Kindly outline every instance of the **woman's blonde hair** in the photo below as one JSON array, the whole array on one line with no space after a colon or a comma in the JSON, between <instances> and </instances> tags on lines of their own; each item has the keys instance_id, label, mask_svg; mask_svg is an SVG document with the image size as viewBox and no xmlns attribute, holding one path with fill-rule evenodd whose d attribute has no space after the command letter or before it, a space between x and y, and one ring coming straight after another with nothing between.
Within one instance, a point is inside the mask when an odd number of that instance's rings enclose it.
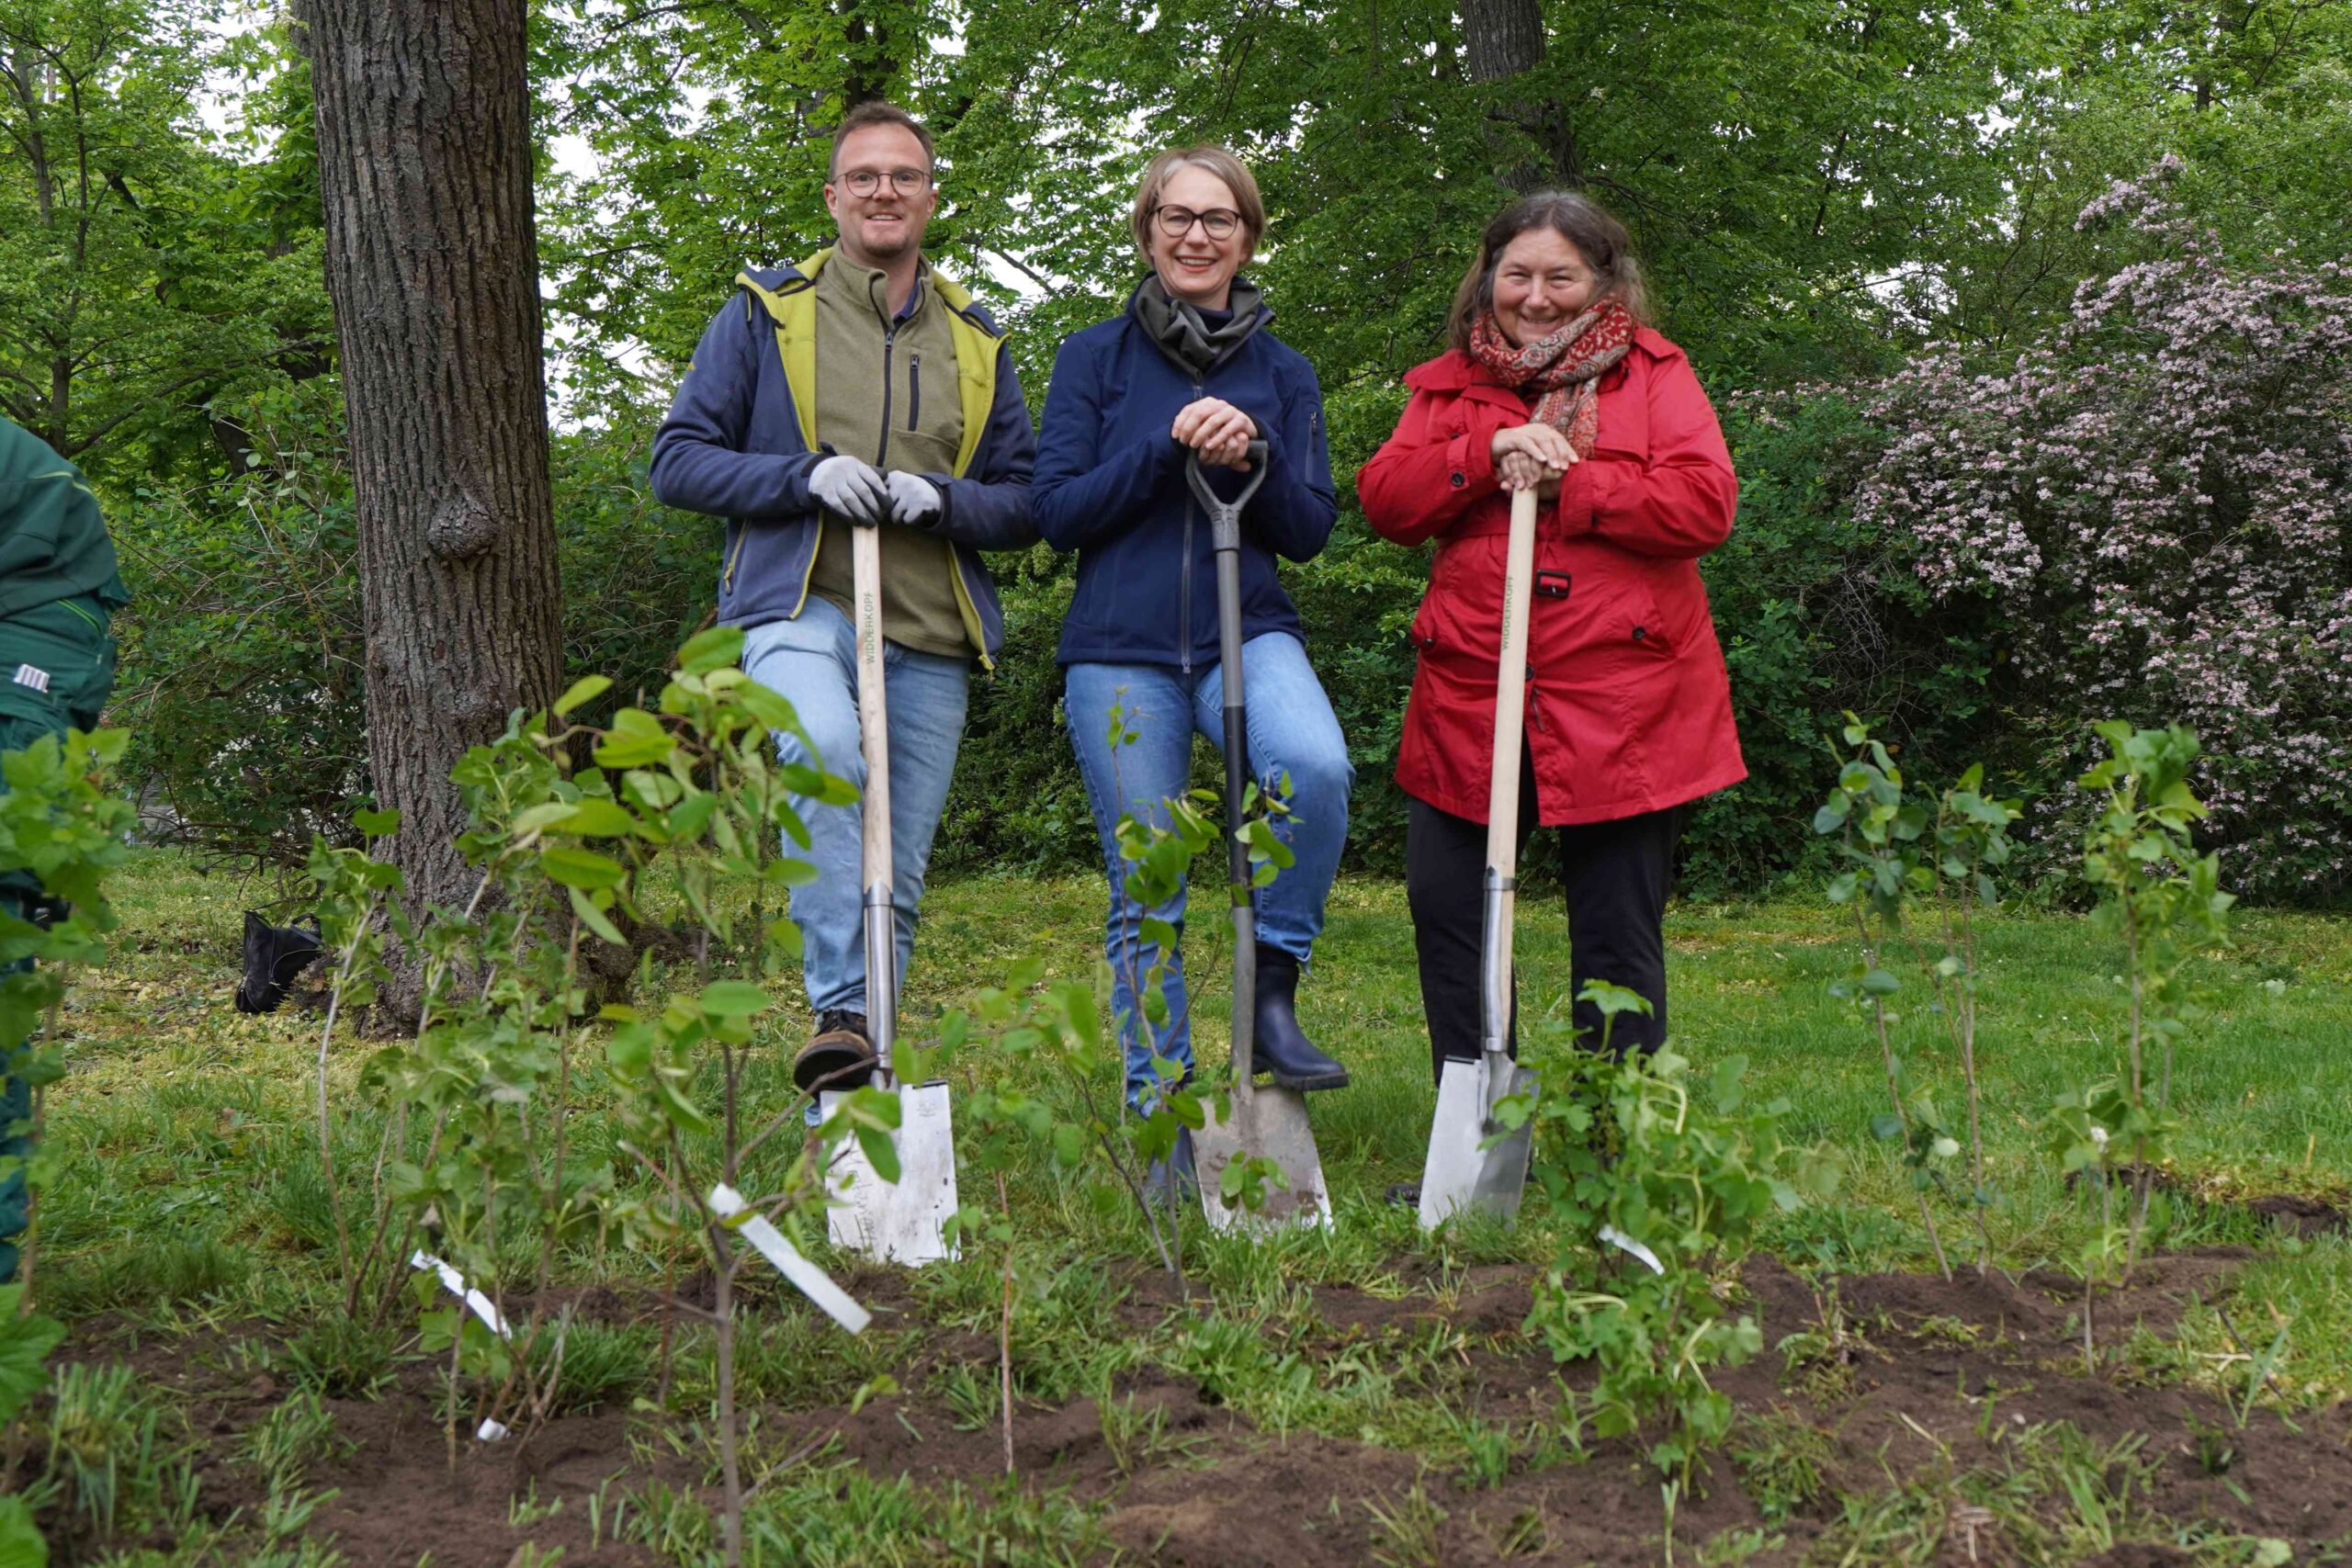
<instances>
[{"instance_id":1,"label":"woman's blonde hair","mask_svg":"<svg viewBox=\"0 0 2352 1568\"><path fill-rule=\"evenodd\" d=\"M1235 153L1221 146L1199 145L1163 152L1151 159L1139 182L1132 205L1131 222L1134 238L1146 263L1150 264L1152 220L1160 205L1159 190L1180 167L1188 165L1199 168L1225 183L1232 194L1243 235L1243 261L1250 260L1266 224L1265 209L1261 191L1250 171Z\"/></svg>"},{"instance_id":2,"label":"woman's blonde hair","mask_svg":"<svg viewBox=\"0 0 2352 1568\"><path fill-rule=\"evenodd\" d=\"M1572 192L1543 191L1518 199L1490 221L1481 234L1478 253L1459 286L1448 318L1448 341L1453 347L1468 353L1472 329L1479 316L1492 309L1494 276L1502 253L1520 233L1547 227L1571 243L1597 276L1593 303L1614 295L1639 325L1649 321L1645 290L1627 231L1619 220L1588 197Z\"/></svg>"}]
</instances>

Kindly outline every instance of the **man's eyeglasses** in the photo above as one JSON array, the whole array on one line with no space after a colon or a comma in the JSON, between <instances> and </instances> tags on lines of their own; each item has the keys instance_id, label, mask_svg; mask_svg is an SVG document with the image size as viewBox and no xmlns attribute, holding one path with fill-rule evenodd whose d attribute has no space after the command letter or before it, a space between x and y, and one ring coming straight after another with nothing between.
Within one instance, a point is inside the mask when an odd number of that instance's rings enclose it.
<instances>
[{"instance_id":1,"label":"man's eyeglasses","mask_svg":"<svg viewBox=\"0 0 2352 1568\"><path fill-rule=\"evenodd\" d=\"M1239 215L1233 210L1220 209L1199 212L1182 207L1167 206L1156 209L1154 220L1160 232L1170 239L1182 239L1198 222L1211 240L1223 241L1233 236L1239 222Z\"/></svg>"},{"instance_id":2,"label":"man's eyeglasses","mask_svg":"<svg viewBox=\"0 0 2352 1568\"><path fill-rule=\"evenodd\" d=\"M933 182L930 171L909 167L888 172L887 177L896 193L903 197L916 196ZM869 197L876 194L887 175L879 172L869 170L854 170L838 176L841 182L854 197Z\"/></svg>"}]
</instances>

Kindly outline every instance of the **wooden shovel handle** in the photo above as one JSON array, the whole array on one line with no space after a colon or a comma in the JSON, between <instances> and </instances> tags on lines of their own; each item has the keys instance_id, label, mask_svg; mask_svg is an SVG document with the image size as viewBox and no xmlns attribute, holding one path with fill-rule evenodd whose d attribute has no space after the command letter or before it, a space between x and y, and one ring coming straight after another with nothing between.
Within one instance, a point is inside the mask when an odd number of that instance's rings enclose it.
<instances>
[{"instance_id":1,"label":"wooden shovel handle","mask_svg":"<svg viewBox=\"0 0 2352 1568\"><path fill-rule=\"evenodd\" d=\"M892 1072L896 1014L895 917L890 906L893 877L886 677L878 527L851 527L859 720L865 782L862 800L861 905L867 971L867 1024L882 1081L887 1085Z\"/></svg>"},{"instance_id":2,"label":"wooden shovel handle","mask_svg":"<svg viewBox=\"0 0 2352 1568\"><path fill-rule=\"evenodd\" d=\"M1506 566L1490 789L1487 863L1507 881L1515 875L1528 652L1528 633L1538 498L1532 489L1513 493Z\"/></svg>"},{"instance_id":3,"label":"wooden shovel handle","mask_svg":"<svg viewBox=\"0 0 2352 1568\"><path fill-rule=\"evenodd\" d=\"M878 528L854 525L852 535L858 705L862 751L867 777L864 794L861 886L869 887L877 880L888 881L891 874L891 854L886 681L882 619Z\"/></svg>"},{"instance_id":4,"label":"wooden shovel handle","mask_svg":"<svg viewBox=\"0 0 2352 1568\"><path fill-rule=\"evenodd\" d=\"M1499 643L1486 873L1483 892L1480 981L1481 1041L1489 1112L1506 1077L1499 1070L1510 1041L1516 866L1529 624L1537 498L1532 489L1514 492L1506 560L1502 625Z\"/></svg>"}]
</instances>

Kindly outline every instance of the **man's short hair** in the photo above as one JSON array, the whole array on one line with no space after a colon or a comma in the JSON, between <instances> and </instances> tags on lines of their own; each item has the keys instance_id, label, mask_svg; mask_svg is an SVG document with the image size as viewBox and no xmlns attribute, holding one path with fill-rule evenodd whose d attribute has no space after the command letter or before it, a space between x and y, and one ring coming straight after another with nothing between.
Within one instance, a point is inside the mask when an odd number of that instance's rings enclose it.
<instances>
[{"instance_id":1,"label":"man's short hair","mask_svg":"<svg viewBox=\"0 0 2352 1568\"><path fill-rule=\"evenodd\" d=\"M840 152L844 140L856 130L876 126L895 125L909 130L922 144L929 169L936 175L935 141L928 128L903 107L885 100L872 99L856 104L844 115L833 133L827 181L831 182L837 173Z\"/></svg>"}]
</instances>

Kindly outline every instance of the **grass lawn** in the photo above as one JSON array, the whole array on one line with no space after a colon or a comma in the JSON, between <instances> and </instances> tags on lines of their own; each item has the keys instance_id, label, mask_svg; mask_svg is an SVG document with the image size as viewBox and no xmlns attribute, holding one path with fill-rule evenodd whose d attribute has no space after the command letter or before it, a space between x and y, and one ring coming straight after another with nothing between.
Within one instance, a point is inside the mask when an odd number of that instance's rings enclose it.
<instances>
[{"instance_id":1,"label":"grass lawn","mask_svg":"<svg viewBox=\"0 0 2352 1568\"><path fill-rule=\"evenodd\" d=\"M1381 1193L1419 1174L1432 1095L1402 886L1358 879L1340 884L1301 1009L1311 1034L1351 1068L1353 1087L1315 1099L1316 1129L1340 1221L1334 1233L1254 1246L1188 1233L1193 1299L1156 1296L1143 1227L1100 1174L1034 1162L1014 1177L1014 1359L1020 1395L1046 1424L1076 1409L1113 1469L1102 1487L986 1488L1003 1255L991 1251L906 1280L837 1258L844 1277L901 1315L851 1342L788 1298L766 1297L746 1373L776 1478L761 1503L774 1561L1228 1561L1166 1476L1206 1464L1224 1438L1183 1438L1172 1388L1250 1443L1348 1445L1327 1458L1364 1494L1329 1502L1331 1561L1589 1560L1597 1548L1510 1551L1563 1526L1533 1477L1600 1475L1555 1418L1501 1420L1488 1357L1525 1369L1526 1267L1555 1256L1538 1226L1425 1241ZM49 1136L64 1173L44 1201L37 1281L44 1309L76 1325L40 1429L85 1435L13 1461L66 1562L391 1562L413 1564L429 1528L364 1514L369 1408L403 1388L430 1406L433 1374L395 1337L375 1347L381 1382L322 1377L335 1275L310 1118L318 1018L234 1014L242 888L153 851L122 877L119 960L81 978L67 1009L69 1077L49 1097ZM2289 1235L2242 1206L2280 1193L2342 1207L2352 1171L2352 921L2242 910L2231 949L2196 963L2207 1015L2180 1048L2178 1197L2156 1205L2165 1248L2247 1250L2143 1333L2118 1338L2103 1378L2207 1401L2252 1396L2340 1450L2352 1380L2352 1255L2339 1232ZM1951 1459L1948 1486L1920 1502L1917 1468L1819 1465L1798 1509L1763 1496L1824 1432L1851 1447L1863 1404L1809 1404L1778 1428L1770 1378L1742 1397L1747 1461L1676 1534L1718 1561L1947 1561L1984 1507L1991 1561L2087 1561L2122 1540L2162 1540L2202 1562L2262 1561L2272 1530L2200 1525L2181 1495L2125 1485L2086 1534L2077 1483L2108 1489L2141 1458L2058 1447L1960 1455L1924 1404L1910 1416ZM1826 986L1852 962L1836 911L1792 901L1677 908L1668 925L1675 1042L1702 1067L1743 1054L1754 1086L1789 1101L1788 1131L1843 1153L1840 1200L1778 1221L1772 1248L1816 1279L1932 1267L1905 1172L1868 1130L1886 1094L1876 1046ZM2062 1184L2039 1127L2054 1094L2115 1070L2125 1001L2117 951L2072 915L2004 913L1984 927L1982 1034L1995 1261L2012 1276L2070 1266L2091 1233L2092 1209ZM707 1371L650 1387L655 1327L617 1318L582 1341L580 1421L605 1420L629 1474L593 1506L565 1491L566 1562L705 1561ZM1087 974L1099 948L1102 890L1091 878L982 878L932 890L904 1009L910 1034L1034 952L1062 976ZM1521 911L1521 1010L1558 1009L1568 956L1557 906L1532 898ZM853 1408L949 1427L925 1464L970 1437L979 1459L895 1478ZM1938 1020L1920 1010L1900 1025L1901 1048L1957 1124L1961 1092ZM785 1062L808 1023L796 995L764 1024L775 1049L750 1086L759 1105L787 1103ZM507 1562L535 1520L493 1486L505 1522L491 1546L430 1545L436 1562ZM1195 972L1199 1054L1222 1054L1224 987ZM659 1273L617 1254L571 1284L649 1288ZM1657 1559L1657 1492L1645 1482L1623 1535ZM1945 1195L1937 1214L1956 1262L1973 1255L1967 1211ZM1917 1350L1919 1325L1892 1309L1853 1331ZM1513 1311L1473 1310L1496 1270L1517 1271ZM1484 1462L1519 1512L1498 1516L1465 1481ZM374 1045L336 1041L339 1097ZM1448 1510L1483 1521L1476 1552L1439 1525ZM421 1435L424 1489L439 1460L438 1425ZM86 1385L107 1367L139 1369L112 1392ZM1511 1394L1557 1400L1545 1371ZM1411 1321L1383 1319L1378 1303L1418 1303ZM1962 1506L1997 1469L2008 1490ZM961 1070L991 1079L1001 1065L968 1057ZM1768 1320L1768 1347L1803 1325Z\"/></svg>"}]
</instances>

